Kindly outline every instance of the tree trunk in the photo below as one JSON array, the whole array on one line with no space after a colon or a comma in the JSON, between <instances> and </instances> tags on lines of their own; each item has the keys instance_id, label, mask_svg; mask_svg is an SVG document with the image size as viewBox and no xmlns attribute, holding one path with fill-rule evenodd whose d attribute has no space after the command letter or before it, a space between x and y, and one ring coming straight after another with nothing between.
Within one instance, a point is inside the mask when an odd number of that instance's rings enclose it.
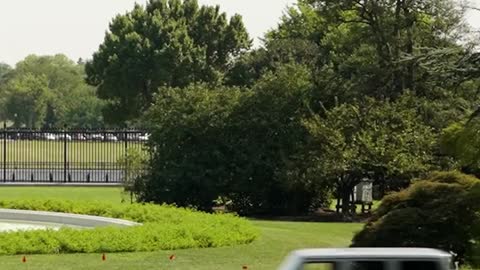
<instances>
[{"instance_id":1,"label":"tree trunk","mask_svg":"<svg viewBox=\"0 0 480 270\"><path fill-rule=\"evenodd\" d=\"M350 214L350 200L351 190L348 188L341 190L340 195L341 193L342 205L342 214L345 215Z\"/></svg>"}]
</instances>

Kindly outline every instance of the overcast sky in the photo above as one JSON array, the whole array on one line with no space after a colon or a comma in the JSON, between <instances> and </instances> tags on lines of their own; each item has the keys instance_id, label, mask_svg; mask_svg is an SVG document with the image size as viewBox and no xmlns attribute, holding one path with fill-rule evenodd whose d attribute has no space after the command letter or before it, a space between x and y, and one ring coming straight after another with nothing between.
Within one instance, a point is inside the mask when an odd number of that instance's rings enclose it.
<instances>
[{"instance_id":1,"label":"overcast sky","mask_svg":"<svg viewBox=\"0 0 480 270\"><path fill-rule=\"evenodd\" d=\"M0 62L5 62L12 65L31 53L40 55L62 53L74 60L81 58L89 58L103 40L104 34L110 21L116 14L125 12L132 9L135 2L144 4L147 0L0 0ZM259 45L258 39L269 29L276 26L279 18L285 10L286 6L295 2L295 0L198 0L202 4L219 4L228 15L238 13L242 15L246 26L251 36L257 39L255 44ZM480 12L471 12L469 16L469 22L475 27L480 29ZM480 0L472 0L476 5L480 7Z\"/></svg>"}]
</instances>

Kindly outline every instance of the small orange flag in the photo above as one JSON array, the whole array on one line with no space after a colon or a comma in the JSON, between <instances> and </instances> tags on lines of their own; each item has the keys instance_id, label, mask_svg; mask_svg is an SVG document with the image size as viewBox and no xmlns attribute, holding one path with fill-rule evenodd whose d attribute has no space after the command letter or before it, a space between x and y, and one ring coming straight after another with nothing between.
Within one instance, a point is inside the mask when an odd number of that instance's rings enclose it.
<instances>
[{"instance_id":1,"label":"small orange flag","mask_svg":"<svg viewBox=\"0 0 480 270\"><path fill-rule=\"evenodd\" d=\"M106 261L106 255L104 254L102 254L102 261Z\"/></svg>"},{"instance_id":2,"label":"small orange flag","mask_svg":"<svg viewBox=\"0 0 480 270\"><path fill-rule=\"evenodd\" d=\"M27 261L26 256L23 256L22 261L24 263L28 262Z\"/></svg>"},{"instance_id":3,"label":"small orange flag","mask_svg":"<svg viewBox=\"0 0 480 270\"><path fill-rule=\"evenodd\" d=\"M171 261L176 259L176 257L173 253L172 256L171 254L169 258Z\"/></svg>"}]
</instances>

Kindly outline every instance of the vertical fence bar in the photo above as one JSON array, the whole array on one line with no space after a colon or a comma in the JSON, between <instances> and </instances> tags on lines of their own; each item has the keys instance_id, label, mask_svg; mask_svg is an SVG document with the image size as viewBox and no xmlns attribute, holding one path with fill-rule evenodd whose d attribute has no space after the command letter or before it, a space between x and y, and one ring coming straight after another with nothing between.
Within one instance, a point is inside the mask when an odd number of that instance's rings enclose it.
<instances>
[{"instance_id":1,"label":"vertical fence bar","mask_svg":"<svg viewBox=\"0 0 480 270\"><path fill-rule=\"evenodd\" d=\"M128 171L127 165L128 161L128 134L129 136L127 129L125 129L124 134L124 139L125 143L124 148L124 163L119 165L123 166L123 180L126 180L127 175ZM120 181L122 181L122 178L120 178Z\"/></svg>"},{"instance_id":2,"label":"vertical fence bar","mask_svg":"<svg viewBox=\"0 0 480 270\"><path fill-rule=\"evenodd\" d=\"M64 182L67 182L67 133L65 129L63 131L64 146L63 148L64 158Z\"/></svg>"},{"instance_id":3,"label":"vertical fence bar","mask_svg":"<svg viewBox=\"0 0 480 270\"><path fill-rule=\"evenodd\" d=\"M7 181L6 176L6 171L7 153L7 136L6 123L4 122L3 128L4 126L3 135L3 140L4 138L3 145L3 179L5 183Z\"/></svg>"}]
</instances>

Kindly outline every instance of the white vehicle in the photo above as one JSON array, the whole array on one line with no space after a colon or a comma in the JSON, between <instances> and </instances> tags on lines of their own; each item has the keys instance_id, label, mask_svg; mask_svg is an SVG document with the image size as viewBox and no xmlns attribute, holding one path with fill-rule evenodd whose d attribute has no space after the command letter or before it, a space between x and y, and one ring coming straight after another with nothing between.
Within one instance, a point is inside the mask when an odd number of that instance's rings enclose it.
<instances>
[{"instance_id":1,"label":"white vehicle","mask_svg":"<svg viewBox=\"0 0 480 270\"><path fill-rule=\"evenodd\" d=\"M45 139L48 140L64 140L71 141L72 139L72 137L70 135L66 134L56 134L48 133L46 134L45 135Z\"/></svg>"},{"instance_id":2,"label":"white vehicle","mask_svg":"<svg viewBox=\"0 0 480 270\"><path fill-rule=\"evenodd\" d=\"M92 134L91 137L92 140L97 141L102 141L104 140L104 136L100 134Z\"/></svg>"},{"instance_id":3,"label":"white vehicle","mask_svg":"<svg viewBox=\"0 0 480 270\"><path fill-rule=\"evenodd\" d=\"M451 254L439 250L423 248L346 248L344 249L308 249L295 251L290 254L278 270L450 270L454 269Z\"/></svg>"},{"instance_id":4,"label":"white vehicle","mask_svg":"<svg viewBox=\"0 0 480 270\"><path fill-rule=\"evenodd\" d=\"M141 141L148 141L150 136L151 135L147 133L147 134L139 136L138 139Z\"/></svg>"},{"instance_id":5,"label":"white vehicle","mask_svg":"<svg viewBox=\"0 0 480 270\"><path fill-rule=\"evenodd\" d=\"M118 140L118 139L115 135L111 134L106 134L105 136L105 140L108 141L112 141L117 142Z\"/></svg>"},{"instance_id":6,"label":"white vehicle","mask_svg":"<svg viewBox=\"0 0 480 270\"><path fill-rule=\"evenodd\" d=\"M44 139L46 140L50 140L54 141L52 140L57 140L57 138L54 134L50 133L46 133L45 135L44 133Z\"/></svg>"}]
</instances>

